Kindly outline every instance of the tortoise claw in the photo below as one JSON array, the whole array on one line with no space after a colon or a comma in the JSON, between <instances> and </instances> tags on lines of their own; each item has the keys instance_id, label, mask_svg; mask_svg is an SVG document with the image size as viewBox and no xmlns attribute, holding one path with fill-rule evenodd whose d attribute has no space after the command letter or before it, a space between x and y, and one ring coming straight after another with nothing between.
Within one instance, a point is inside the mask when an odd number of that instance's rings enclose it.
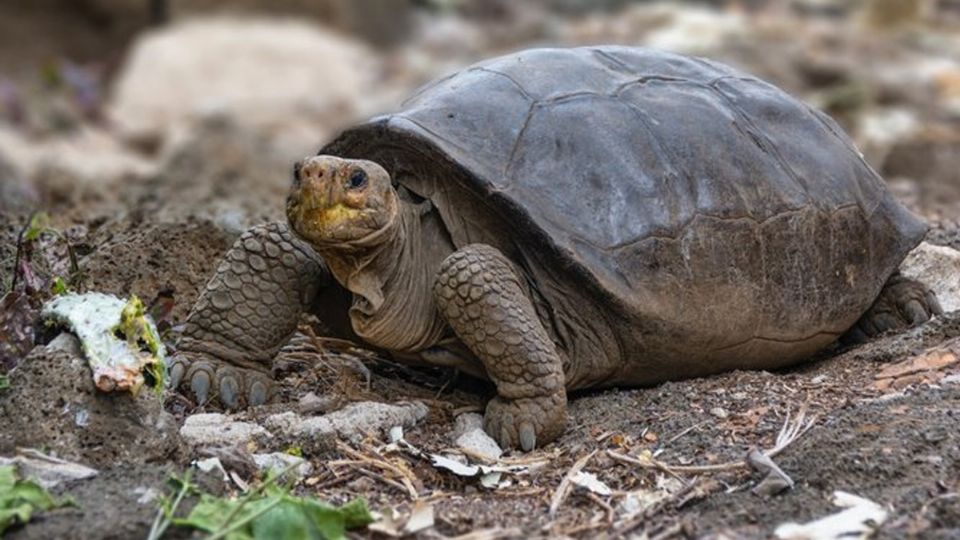
<instances>
[{"instance_id":1,"label":"tortoise claw","mask_svg":"<svg viewBox=\"0 0 960 540\"><path fill-rule=\"evenodd\" d=\"M875 316L873 322L878 333L881 333L900 328L902 325L895 316L889 313L881 313L876 315Z\"/></svg>"},{"instance_id":2,"label":"tortoise claw","mask_svg":"<svg viewBox=\"0 0 960 540\"><path fill-rule=\"evenodd\" d=\"M193 361L182 354L178 354L171 363L170 378L172 388L181 388L188 385L197 405L206 405L208 401L217 402L225 409L233 410L248 406L262 405L268 401L271 396L272 380L266 375L256 370L237 367L223 361L206 357Z\"/></svg>"},{"instance_id":3,"label":"tortoise claw","mask_svg":"<svg viewBox=\"0 0 960 540\"><path fill-rule=\"evenodd\" d=\"M178 388L186 371L186 366L181 357L175 356L171 362L169 368L169 380L168 384L171 389L175 389Z\"/></svg>"},{"instance_id":4,"label":"tortoise claw","mask_svg":"<svg viewBox=\"0 0 960 540\"><path fill-rule=\"evenodd\" d=\"M526 452L532 451L536 446L536 433L535 428L530 422L525 422L520 425L519 432L519 440L521 449Z\"/></svg>"},{"instance_id":5,"label":"tortoise claw","mask_svg":"<svg viewBox=\"0 0 960 540\"><path fill-rule=\"evenodd\" d=\"M219 379L219 398L222 405L228 409L237 409L239 406L239 385L235 376L231 373L223 374L221 372Z\"/></svg>"},{"instance_id":6,"label":"tortoise claw","mask_svg":"<svg viewBox=\"0 0 960 540\"><path fill-rule=\"evenodd\" d=\"M196 370L190 377L190 387L199 405L205 404L208 399L211 382L209 373L204 370Z\"/></svg>"},{"instance_id":7,"label":"tortoise claw","mask_svg":"<svg viewBox=\"0 0 960 540\"><path fill-rule=\"evenodd\" d=\"M911 300L902 305L901 309L905 318L910 326L917 326L927 321L930 317L930 313L925 309L920 301L916 300Z\"/></svg>"},{"instance_id":8,"label":"tortoise claw","mask_svg":"<svg viewBox=\"0 0 960 540\"><path fill-rule=\"evenodd\" d=\"M254 380L250 385L248 400L248 404L251 406L257 406L266 403L269 393L269 384L259 380Z\"/></svg>"}]
</instances>

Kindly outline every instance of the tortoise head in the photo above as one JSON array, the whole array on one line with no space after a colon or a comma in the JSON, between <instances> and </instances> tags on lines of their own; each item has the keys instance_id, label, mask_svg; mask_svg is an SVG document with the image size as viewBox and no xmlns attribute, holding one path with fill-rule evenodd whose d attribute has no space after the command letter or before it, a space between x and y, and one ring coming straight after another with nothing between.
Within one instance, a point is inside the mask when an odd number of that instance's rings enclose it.
<instances>
[{"instance_id":1,"label":"tortoise head","mask_svg":"<svg viewBox=\"0 0 960 540\"><path fill-rule=\"evenodd\" d=\"M305 158L295 164L291 189L287 199L286 214L292 229L301 237L316 247L335 247L340 244L348 244L375 236L394 222L398 212L398 203L396 193L392 187L389 174L379 165L370 161L345 159L333 156L320 155Z\"/></svg>"}]
</instances>

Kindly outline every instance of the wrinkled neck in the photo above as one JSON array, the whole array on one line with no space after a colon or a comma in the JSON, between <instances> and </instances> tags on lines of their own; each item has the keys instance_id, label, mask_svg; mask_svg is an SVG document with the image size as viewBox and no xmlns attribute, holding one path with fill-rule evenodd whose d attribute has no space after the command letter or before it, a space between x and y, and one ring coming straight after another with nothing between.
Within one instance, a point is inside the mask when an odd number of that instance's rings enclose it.
<instances>
[{"instance_id":1,"label":"wrinkled neck","mask_svg":"<svg viewBox=\"0 0 960 540\"><path fill-rule=\"evenodd\" d=\"M384 227L361 239L341 242L334 245L324 246L315 246L315 250L322 256L336 280L346 289L363 298L368 306L363 307L364 312L368 309L373 312L380 308L383 302L383 288L403 262L406 241L411 231L409 231L413 212L404 204L399 204L393 219Z\"/></svg>"}]
</instances>

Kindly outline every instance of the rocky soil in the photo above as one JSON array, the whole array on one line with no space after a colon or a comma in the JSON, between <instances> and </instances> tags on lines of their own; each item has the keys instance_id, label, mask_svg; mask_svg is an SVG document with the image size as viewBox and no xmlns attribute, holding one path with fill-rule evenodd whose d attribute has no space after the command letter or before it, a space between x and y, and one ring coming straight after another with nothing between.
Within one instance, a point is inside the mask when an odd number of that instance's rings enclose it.
<instances>
[{"instance_id":1,"label":"rocky soil","mask_svg":"<svg viewBox=\"0 0 960 540\"><path fill-rule=\"evenodd\" d=\"M432 509L433 523L411 534L424 538L623 537L648 538L768 538L785 522L803 523L838 511L830 500L838 489L875 502L886 512L878 538L960 538L960 313L951 312L920 328L853 348L834 347L802 366L780 372L739 372L639 389L616 389L573 396L570 427L560 441L529 454L500 453L473 423L492 390L488 385L441 370L411 370L352 345L312 337L311 320L279 357L280 402L229 416L201 408L175 393L114 396L95 391L76 339L40 328L18 342L10 332L32 314L52 276L71 276L67 242L80 267L73 288L142 298L163 321L169 343L222 253L247 226L280 217L291 164L353 121L394 106L417 85L488 55L534 44L641 43L716 58L757 73L833 114L904 202L932 224L924 251L911 266L948 295L943 304L960 307L960 258L940 247L960 248L960 10L952 2L902 2L916 8L892 15L879 3L798 1L694 4L610 2L606 9L585 9L577 2L426 2L402 16L411 29L384 43L358 32L347 16L305 12L288 2L294 21L249 15L194 18L173 3L170 25L146 30L148 16L135 28L97 32L79 23L71 30L72 11L38 13L16 3L0 9L0 28L21 22L16 33L0 33L0 58L11 58L10 71L0 70L0 276L0 334L13 347L0 347L0 372L9 376L10 389L0 389L0 456L11 457L30 447L99 470L93 478L62 481L52 491L74 496L80 507L54 510L8 532L11 538L145 538L170 475L183 473L195 460L218 457L230 476L211 473L202 481L219 493L240 492L285 451L298 447L305 457L297 490L340 504L361 495L375 510L405 518ZM765 475L743 463L751 448L773 449L785 423L803 429L772 459L795 484L777 495L756 489ZM14 288L17 241L35 210L47 212L51 231L38 237ZM435 453L508 468L497 475L460 474L430 461ZM56 40L18 50L15 35L61 30ZM137 5L105 1L91 2L104 21ZM383 537L386 533L359 529L354 537Z\"/></svg>"}]
</instances>

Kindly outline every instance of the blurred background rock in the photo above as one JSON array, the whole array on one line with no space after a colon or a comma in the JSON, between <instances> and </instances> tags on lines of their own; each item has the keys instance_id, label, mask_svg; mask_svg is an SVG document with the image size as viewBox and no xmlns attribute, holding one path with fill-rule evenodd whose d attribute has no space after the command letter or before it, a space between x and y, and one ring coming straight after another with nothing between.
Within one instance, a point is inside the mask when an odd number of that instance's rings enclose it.
<instances>
[{"instance_id":1,"label":"blurred background rock","mask_svg":"<svg viewBox=\"0 0 960 540\"><path fill-rule=\"evenodd\" d=\"M611 43L649 46L719 59L769 80L834 115L854 137L870 163L885 175L899 196L929 219L949 226L960 212L960 0L755 0L692 2L643 2L620 0L53 0L3 0L0 13L0 211L16 214L43 207L61 228L82 225L91 233L141 222L177 224L205 220L225 235L218 247L251 222L280 217L291 161L317 150L336 131L357 120L392 108L422 83L489 56L530 46Z\"/></svg>"}]
</instances>

